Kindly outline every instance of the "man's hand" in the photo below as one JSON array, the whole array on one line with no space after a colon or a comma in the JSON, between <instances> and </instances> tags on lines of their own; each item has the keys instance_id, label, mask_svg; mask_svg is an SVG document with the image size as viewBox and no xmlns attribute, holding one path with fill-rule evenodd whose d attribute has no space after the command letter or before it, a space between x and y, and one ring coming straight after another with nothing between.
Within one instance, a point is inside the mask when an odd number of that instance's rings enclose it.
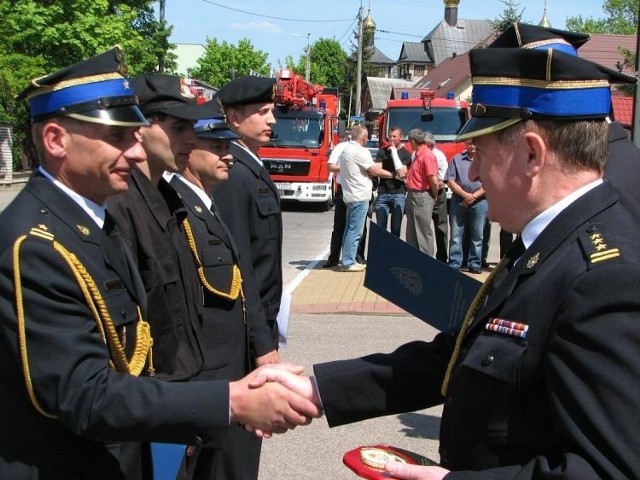
<instances>
[{"instance_id":1,"label":"man's hand","mask_svg":"<svg viewBox=\"0 0 640 480\"><path fill-rule=\"evenodd\" d=\"M280 362L279 354L277 350L273 350L261 356L260 356L255 359L256 366L259 367L270 364L276 364Z\"/></svg>"},{"instance_id":2,"label":"man's hand","mask_svg":"<svg viewBox=\"0 0 640 480\"><path fill-rule=\"evenodd\" d=\"M395 171L395 175L397 179L402 180L406 179L407 174L407 170L406 166L403 166Z\"/></svg>"},{"instance_id":3,"label":"man's hand","mask_svg":"<svg viewBox=\"0 0 640 480\"><path fill-rule=\"evenodd\" d=\"M441 467L431 466L422 466L406 464L401 462L387 462L385 469L387 473L391 474L392 478L408 480L441 480L450 471Z\"/></svg>"},{"instance_id":4,"label":"man's hand","mask_svg":"<svg viewBox=\"0 0 640 480\"><path fill-rule=\"evenodd\" d=\"M310 377L299 375L295 375L285 369L265 367L260 372L250 384L251 388L258 388L268 382L277 382L306 399L314 403L316 407L321 408L321 401L315 384Z\"/></svg>"},{"instance_id":5,"label":"man's hand","mask_svg":"<svg viewBox=\"0 0 640 480\"><path fill-rule=\"evenodd\" d=\"M263 383L258 387L250 386L255 379L260 376L263 369L278 370L285 372L293 377L302 373L304 368L281 363L276 365L258 368L242 379L229 384L230 392L230 401L231 421L243 424L259 435L270 436L270 433L283 433L300 425L305 425L311 422L312 418L318 418L322 415L321 410L312 402L277 382L266 382L262 380L256 383ZM284 372L282 378L286 378Z\"/></svg>"}]
</instances>

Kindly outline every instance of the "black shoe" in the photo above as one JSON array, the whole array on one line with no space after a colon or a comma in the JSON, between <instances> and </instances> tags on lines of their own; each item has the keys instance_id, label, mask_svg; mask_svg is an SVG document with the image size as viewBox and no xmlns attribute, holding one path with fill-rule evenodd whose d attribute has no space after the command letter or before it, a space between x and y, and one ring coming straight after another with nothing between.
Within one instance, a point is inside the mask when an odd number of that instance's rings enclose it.
<instances>
[{"instance_id":1,"label":"black shoe","mask_svg":"<svg viewBox=\"0 0 640 480\"><path fill-rule=\"evenodd\" d=\"M338 262L330 261L327 260L323 265L322 268L332 268L338 266Z\"/></svg>"},{"instance_id":2,"label":"black shoe","mask_svg":"<svg viewBox=\"0 0 640 480\"><path fill-rule=\"evenodd\" d=\"M484 268L489 268L490 264L485 260L483 260L481 264L481 267Z\"/></svg>"},{"instance_id":3,"label":"black shoe","mask_svg":"<svg viewBox=\"0 0 640 480\"><path fill-rule=\"evenodd\" d=\"M482 272L482 270L477 268L470 268L468 269L469 273L474 274L481 274Z\"/></svg>"},{"instance_id":4,"label":"black shoe","mask_svg":"<svg viewBox=\"0 0 640 480\"><path fill-rule=\"evenodd\" d=\"M356 263L363 264L361 265L366 265L367 262L366 261L364 258L356 258Z\"/></svg>"}]
</instances>

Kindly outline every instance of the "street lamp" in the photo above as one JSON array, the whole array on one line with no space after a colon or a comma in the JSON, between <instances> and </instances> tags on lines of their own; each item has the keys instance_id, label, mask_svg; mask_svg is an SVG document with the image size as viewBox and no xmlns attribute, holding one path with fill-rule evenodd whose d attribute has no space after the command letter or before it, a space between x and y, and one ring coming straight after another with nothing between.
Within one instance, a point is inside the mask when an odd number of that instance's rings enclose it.
<instances>
[{"instance_id":1,"label":"street lamp","mask_svg":"<svg viewBox=\"0 0 640 480\"><path fill-rule=\"evenodd\" d=\"M310 81L310 32L307 33L307 37L308 43L307 42L306 60L306 70L305 77L306 81Z\"/></svg>"}]
</instances>

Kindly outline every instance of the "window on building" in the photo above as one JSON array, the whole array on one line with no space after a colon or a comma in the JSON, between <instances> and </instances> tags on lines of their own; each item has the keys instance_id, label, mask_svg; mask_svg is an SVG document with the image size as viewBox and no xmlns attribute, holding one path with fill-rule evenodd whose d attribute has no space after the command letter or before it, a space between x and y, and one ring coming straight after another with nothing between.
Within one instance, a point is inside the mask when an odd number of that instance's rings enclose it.
<instances>
[{"instance_id":1,"label":"window on building","mask_svg":"<svg viewBox=\"0 0 640 480\"><path fill-rule=\"evenodd\" d=\"M422 65L415 65L414 68L414 75L418 75L423 76L424 74L424 66Z\"/></svg>"}]
</instances>

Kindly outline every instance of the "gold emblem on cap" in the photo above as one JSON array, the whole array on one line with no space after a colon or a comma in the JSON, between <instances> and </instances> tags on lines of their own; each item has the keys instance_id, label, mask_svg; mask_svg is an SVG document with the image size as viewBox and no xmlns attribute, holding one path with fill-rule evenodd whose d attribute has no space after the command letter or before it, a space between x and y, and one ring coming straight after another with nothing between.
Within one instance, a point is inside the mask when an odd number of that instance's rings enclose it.
<instances>
[{"instance_id":1,"label":"gold emblem on cap","mask_svg":"<svg viewBox=\"0 0 640 480\"><path fill-rule=\"evenodd\" d=\"M527 262L526 267L529 269L533 268L538 262L539 260L540 255L541 254L537 253L535 255L530 258Z\"/></svg>"},{"instance_id":2,"label":"gold emblem on cap","mask_svg":"<svg viewBox=\"0 0 640 480\"><path fill-rule=\"evenodd\" d=\"M83 225L76 225L76 226L82 235L87 236L88 236L92 233L91 232L89 228Z\"/></svg>"},{"instance_id":3,"label":"gold emblem on cap","mask_svg":"<svg viewBox=\"0 0 640 480\"><path fill-rule=\"evenodd\" d=\"M272 90L272 92L271 99L274 100L276 96L277 88L277 83L273 83Z\"/></svg>"}]
</instances>

